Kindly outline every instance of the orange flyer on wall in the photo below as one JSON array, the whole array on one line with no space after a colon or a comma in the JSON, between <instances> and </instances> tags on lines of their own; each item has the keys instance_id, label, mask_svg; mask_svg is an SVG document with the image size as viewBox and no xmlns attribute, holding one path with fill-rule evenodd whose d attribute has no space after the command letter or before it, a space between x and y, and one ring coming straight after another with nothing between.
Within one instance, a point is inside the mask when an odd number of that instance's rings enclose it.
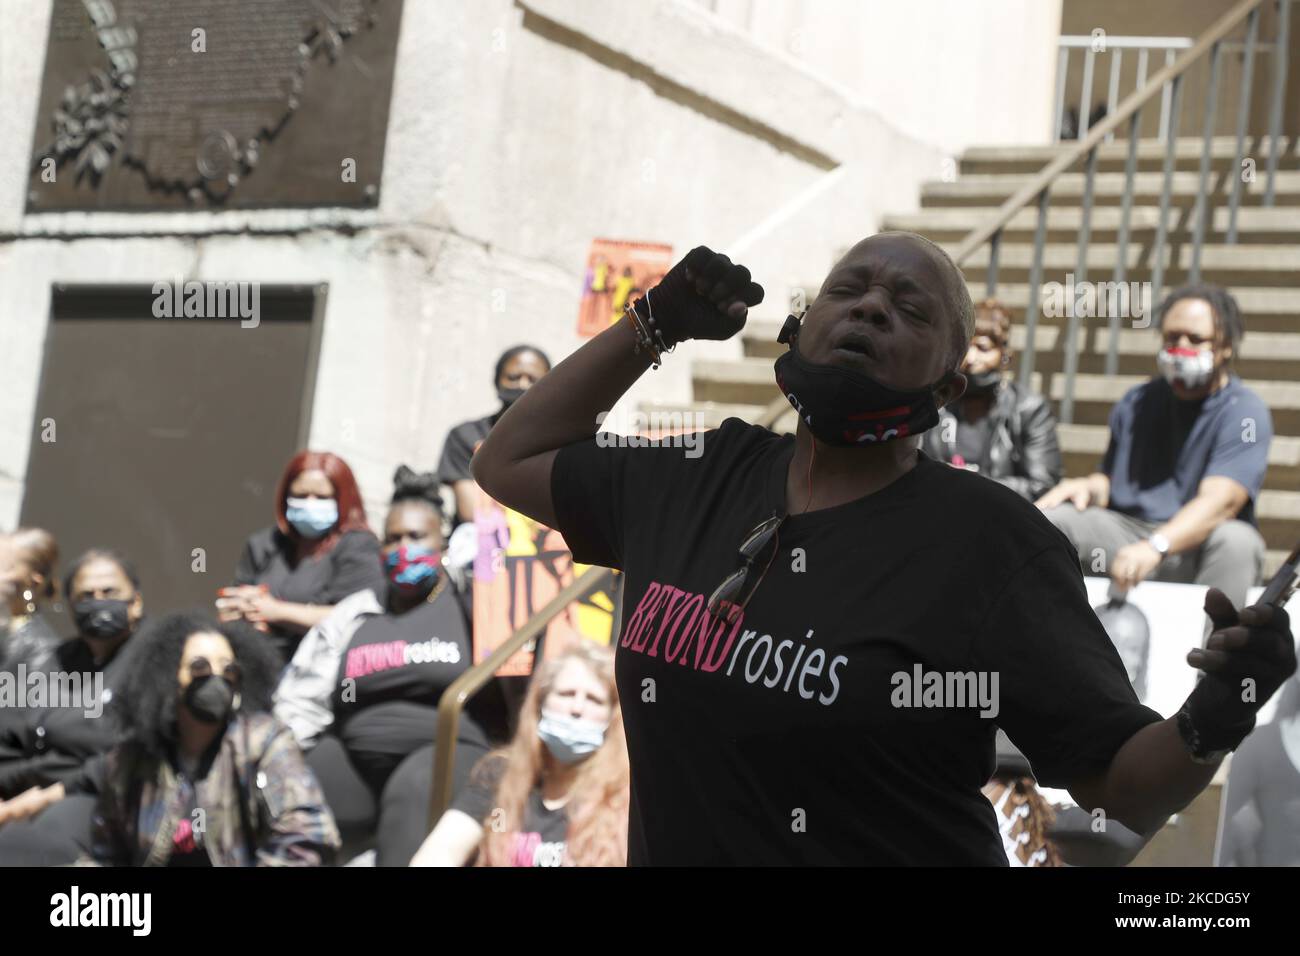
<instances>
[{"instance_id":1,"label":"orange flyer on wall","mask_svg":"<svg viewBox=\"0 0 1300 956\"><path fill-rule=\"evenodd\" d=\"M647 242L594 239L591 245L585 270L578 326L579 335L592 338L618 320L627 302L640 298L646 290L656 285L673 265L671 245Z\"/></svg>"}]
</instances>

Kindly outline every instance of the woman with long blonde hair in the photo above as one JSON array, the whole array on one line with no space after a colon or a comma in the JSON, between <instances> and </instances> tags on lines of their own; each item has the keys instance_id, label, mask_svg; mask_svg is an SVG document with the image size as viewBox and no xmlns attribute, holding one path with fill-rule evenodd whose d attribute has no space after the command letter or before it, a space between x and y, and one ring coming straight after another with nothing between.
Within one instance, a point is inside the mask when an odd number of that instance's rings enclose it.
<instances>
[{"instance_id":1,"label":"woman with long blonde hair","mask_svg":"<svg viewBox=\"0 0 1300 956\"><path fill-rule=\"evenodd\" d=\"M518 727L511 743L482 759L472 770L469 784L455 799L411 862L416 866L456 866L471 863L487 866L626 866L629 784L628 759L610 649L582 641L542 664L521 706Z\"/></svg>"}]
</instances>

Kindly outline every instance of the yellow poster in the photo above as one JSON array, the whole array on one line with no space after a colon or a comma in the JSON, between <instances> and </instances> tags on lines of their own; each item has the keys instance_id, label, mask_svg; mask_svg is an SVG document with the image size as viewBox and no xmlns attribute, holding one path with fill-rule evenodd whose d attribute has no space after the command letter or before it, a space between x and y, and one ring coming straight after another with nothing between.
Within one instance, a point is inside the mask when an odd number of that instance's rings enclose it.
<instances>
[{"instance_id":1,"label":"yellow poster","mask_svg":"<svg viewBox=\"0 0 1300 956\"><path fill-rule=\"evenodd\" d=\"M474 565L473 596L474 663L481 663L589 566L575 563L560 533L496 502L479 489L475 518L479 546ZM553 654L582 638L606 645L610 643L615 603L612 584L570 605L551 621L544 638L545 653ZM517 676L531 673L536 646L532 641L497 670L498 676Z\"/></svg>"}]
</instances>

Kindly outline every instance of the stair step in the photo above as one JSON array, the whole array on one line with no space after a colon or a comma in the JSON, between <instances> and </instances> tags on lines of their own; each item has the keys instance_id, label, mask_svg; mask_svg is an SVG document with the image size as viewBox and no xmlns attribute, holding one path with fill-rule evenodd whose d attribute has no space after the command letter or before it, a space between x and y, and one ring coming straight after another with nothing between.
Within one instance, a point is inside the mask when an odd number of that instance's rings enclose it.
<instances>
[{"instance_id":1,"label":"stair step","mask_svg":"<svg viewBox=\"0 0 1300 956\"><path fill-rule=\"evenodd\" d=\"M677 403L657 401L647 401L639 404L640 411L647 413L689 413L697 415L707 428L717 428L726 418L737 417L752 423L756 422L766 409L765 405L739 403L723 403L707 401L684 403ZM793 432L795 424L793 407L783 409L772 430L778 433Z\"/></svg>"},{"instance_id":2,"label":"stair step","mask_svg":"<svg viewBox=\"0 0 1300 956\"><path fill-rule=\"evenodd\" d=\"M922 186L922 206L982 203L999 204L1032 182L1034 176L1013 174L971 174L951 182L929 181ZM1063 173L1051 188L1051 203L1068 206L1082 199L1085 182L1084 173ZM1123 173L1105 172L1094 176L1094 203L1117 205L1123 193L1126 179ZM1275 184L1275 204L1284 206L1300 204L1300 171L1277 172ZM1198 173L1182 171L1171 176L1171 197L1187 205L1201 193ZM1158 202L1163 186L1163 174L1159 172L1141 172L1134 175L1134 195L1140 204L1142 198ZM1265 191L1265 176L1258 176L1253 182L1242 184L1242 203L1260 203ZM1223 174L1210 178L1209 194L1227 199L1231 191L1231 184Z\"/></svg>"},{"instance_id":3,"label":"stair step","mask_svg":"<svg viewBox=\"0 0 1300 956\"><path fill-rule=\"evenodd\" d=\"M1300 361L1300 329L1291 333L1248 332L1238 346L1237 362L1274 360L1281 362ZM741 334L748 356L759 358L774 358L786 351L786 346L775 341L783 322L770 319L750 319ZM1153 323L1150 329L1121 328L1118 337L1118 351L1120 355L1141 356L1153 362L1158 341ZM1106 319L1087 319L1090 328L1080 328L1075 335L1079 354L1103 357L1107 354L1111 337L1109 327L1099 325ZM1040 325L1035 329L1035 351L1039 354L1063 351L1066 330L1060 326ZM1028 339L1026 327L1018 321L1011 329L1011 346L1017 352L1025 351Z\"/></svg>"},{"instance_id":4,"label":"stair step","mask_svg":"<svg viewBox=\"0 0 1300 956\"><path fill-rule=\"evenodd\" d=\"M1266 288L1270 285L1294 288L1294 273L1300 270L1300 244L1280 245L1238 245L1206 244L1201 249L1202 280L1223 285L1239 285L1249 281ZM1045 282L1076 271L1078 255L1077 244L1054 243L1044 246L1042 261ZM1001 243L998 254L999 276L1021 274L1027 279L1035 248L1029 243ZM1116 244L1089 243L1086 259L1089 279L1098 283L1110 280L1119 257ZM1126 281L1144 281L1150 277L1154 263L1149 244L1140 240L1127 244L1125 251ZM1170 286L1186 277L1191 267L1194 250L1189 242L1164 249L1165 280ZM983 279L990 259L990 248L986 244L968 255L962 266L969 279ZM951 254L956 251L956 244L940 244Z\"/></svg>"},{"instance_id":5,"label":"stair step","mask_svg":"<svg viewBox=\"0 0 1300 956\"><path fill-rule=\"evenodd\" d=\"M1115 403L1130 389L1149 380L1152 376L1134 375L1112 375L1080 374L1075 377L1075 402L1096 402ZM1300 411L1300 383L1277 381L1243 380L1244 384L1257 394L1272 411ZM1061 375L1053 375L1049 396L1053 400L1059 400L1064 394L1065 378ZM1040 373L1035 372L1032 377L1034 390L1041 392Z\"/></svg>"},{"instance_id":6,"label":"stair step","mask_svg":"<svg viewBox=\"0 0 1300 956\"><path fill-rule=\"evenodd\" d=\"M1300 288L1292 288L1265 286L1240 286L1230 289L1242 311L1246 332L1243 347L1254 333L1282 333L1300 331ZM1025 305L1029 300L1028 283L999 281L994 296L1014 309L1016 322L1023 322ZM985 299L987 290L984 281L968 282L968 289L974 302ZM1068 318L1061 316L1045 316L1040 313L1039 324L1059 325L1068 322ZM1101 323L1107 320L1088 318L1087 323Z\"/></svg>"},{"instance_id":7,"label":"stair step","mask_svg":"<svg viewBox=\"0 0 1300 956\"><path fill-rule=\"evenodd\" d=\"M1256 328L1255 319L1278 318L1288 320L1283 328L1269 328L1268 331L1300 331L1300 287L1264 286L1243 286L1229 290L1237 300L1245 318L1247 335ZM1028 301L1028 284L1024 282L999 282L995 295L1022 315L1024 303ZM802 289L808 302L812 302L821 287L821 280L790 287L790 291ZM968 281L968 290L973 300L977 303L986 297L986 287L981 277L980 281ZM1110 273L1098 272L1094 278L1098 283L1110 280ZM1053 317L1044 317L1050 322Z\"/></svg>"},{"instance_id":8,"label":"stair step","mask_svg":"<svg viewBox=\"0 0 1300 956\"><path fill-rule=\"evenodd\" d=\"M1032 146L978 146L967 149L959 159L962 173L1037 172L1059 156L1073 149L1078 144L1072 140L1063 143ZM1175 144L1176 169L1199 169L1203 150L1203 137L1178 137ZM1143 138L1138 141L1136 155L1138 169L1162 168L1168 148L1166 143L1154 138ZM1098 169L1124 169L1129 147L1128 139L1118 138L1097 148ZM1219 169L1233 165L1236 157L1236 136L1224 136L1211 138L1211 168ZM1271 140L1268 136L1246 137L1243 141L1243 158L1254 158L1258 170L1265 169ZM1300 162L1300 157L1287 148L1295 146L1294 138L1289 144L1286 137L1280 137L1278 145L1279 168L1294 169Z\"/></svg>"},{"instance_id":9,"label":"stair step","mask_svg":"<svg viewBox=\"0 0 1300 956\"><path fill-rule=\"evenodd\" d=\"M695 393L700 400L742 404L763 404L780 394L775 384L771 360L763 357L747 358L735 360L698 360L693 363L692 371ZM1150 380L1151 375L1114 375L1080 373L1075 376L1074 401L1077 415L1081 406L1102 406L1091 410L1090 414L1105 419L1104 413L1131 388ZM1275 432L1286 435L1300 430L1291 426L1300 420L1300 383L1284 381L1243 379L1244 383L1264 401L1273 413ZM1050 390L1043 390L1043 372L1036 370L1031 377L1031 389L1058 403L1064 394L1065 375L1050 374ZM1098 424L1083 420L1080 424Z\"/></svg>"},{"instance_id":10,"label":"stair step","mask_svg":"<svg viewBox=\"0 0 1300 956\"><path fill-rule=\"evenodd\" d=\"M1300 363L1300 328L1295 332L1248 332L1238 347L1235 366L1239 376L1265 380L1295 378L1300 381L1300 368L1291 363ZM1160 339L1154 322L1148 329L1119 328L1118 347L1120 373L1153 371ZM1104 372L1106 355L1110 348L1110 328L1106 319L1084 319L1075 337L1082 372ZM785 346L775 340L782 324L772 319L750 319L741 335L746 357L773 360L785 351ZM1057 368L1065 348L1065 325L1040 325L1034 330L1035 362L1041 367ZM1018 319L1011 328L1011 347L1018 355L1027 350L1028 330ZM1122 324L1130 324L1132 320L1123 318Z\"/></svg>"},{"instance_id":11,"label":"stair step","mask_svg":"<svg viewBox=\"0 0 1300 956\"><path fill-rule=\"evenodd\" d=\"M762 412L765 406L753 404L707 402L678 403L659 401L640 402L638 407L641 412L648 414L697 414L708 428L717 428L726 418L737 417L753 423Z\"/></svg>"},{"instance_id":12,"label":"stair step","mask_svg":"<svg viewBox=\"0 0 1300 956\"><path fill-rule=\"evenodd\" d=\"M1057 424L1058 441L1063 454L1094 455L1099 458L1105 453L1110 436L1109 427L1102 425ZM1300 468L1300 437L1275 436L1270 444L1268 459L1269 465L1281 468Z\"/></svg>"},{"instance_id":13,"label":"stair step","mask_svg":"<svg viewBox=\"0 0 1300 956\"><path fill-rule=\"evenodd\" d=\"M1147 374L1107 376L1103 374L1081 373L1076 375L1072 424L1105 425L1109 420L1110 409L1130 388L1149 380L1152 376ZM1291 436L1300 435L1300 385L1293 382L1243 379L1244 383L1257 394L1270 410L1275 435ZM1053 410L1059 420L1063 415L1061 403L1065 388L1065 376L1059 372L1050 372L1050 388L1043 388L1043 372L1036 369L1031 376L1031 389L1051 399Z\"/></svg>"},{"instance_id":14,"label":"stair step","mask_svg":"<svg viewBox=\"0 0 1300 956\"><path fill-rule=\"evenodd\" d=\"M972 231L997 215L998 206L929 207L913 213L890 215L883 218L881 229L915 232L938 242L955 246ZM1237 219L1239 243L1292 241L1300 239L1300 218L1291 207L1240 206ZM1082 223L1082 208L1049 206L1047 218L1047 242L1076 242ZM1117 206L1101 206L1093 209L1090 221L1093 242L1114 242L1120 226L1122 210ZM1003 242L1032 242L1037 224L1037 209L1029 206L1016 212L1003 231ZM1154 232L1159 222L1159 207L1154 204L1133 207L1130 213L1130 239ZM1207 242L1224 242L1231 211L1225 206L1216 206L1213 211L1206 238ZM1186 209L1171 209L1165 219L1171 240L1185 239L1191 235Z\"/></svg>"},{"instance_id":15,"label":"stair step","mask_svg":"<svg viewBox=\"0 0 1300 956\"><path fill-rule=\"evenodd\" d=\"M1264 582L1268 581L1286 561L1290 553L1289 549L1270 549L1266 551L1262 575Z\"/></svg>"}]
</instances>

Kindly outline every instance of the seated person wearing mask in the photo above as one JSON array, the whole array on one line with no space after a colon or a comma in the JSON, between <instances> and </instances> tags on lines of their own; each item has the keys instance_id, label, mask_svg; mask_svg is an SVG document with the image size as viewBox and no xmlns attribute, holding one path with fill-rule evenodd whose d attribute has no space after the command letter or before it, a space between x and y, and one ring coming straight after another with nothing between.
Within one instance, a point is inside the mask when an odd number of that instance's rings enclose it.
<instances>
[{"instance_id":1,"label":"seated person wearing mask","mask_svg":"<svg viewBox=\"0 0 1300 956\"><path fill-rule=\"evenodd\" d=\"M968 378L965 394L939 410L939 424L924 434L921 447L931 458L984 474L1032 502L1058 483L1062 475L1061 457L1056 434L1056 422L1045 399L1004 376L1012 357L1010 342L1011 319L1005 305L991 298L975 306L975 331L960 370Z\"/></svg>"},{"instance_id":2,"label":"seated person wearing mask","mask_svg":"<svg viewBox=\"0 0 1300 956\"><path fill-rule=\"evenodd\" d=\"M474 521L475 484L470 471L470 462L475 450L506 410L551 368L549 358L538 348L528 345L519 345L506 350L497 360L493 379L501 405L500 409L491 415L457 425L448 433L438 468L438 477L441 483L451 486L454 493L456 524Z\"/></svg>"},{"instance_id":3,"label":"seated person wearing mask","mask_svg":"<svg viewBox=\"0 0 1300 956\"><path fill-rule=\"evenodd\" d=\"M425 836L431 784L438 705L444 690L472 665L471 616L468 592L462 592L443 567L440 499L434 474L418 475L404 465L396 471L392 503L385 521L382 551L389 579L381 592L366 590L347 597L305 637L275 692L276 712L294 731L320 781L349 847L376 833L376 864L405 866ZM491 748L488 727L504 738L505 707L495 682L474 697L460 720L454 780L463 784L474 762Z\"/></svg>"},{"instance_id":4,"label":"seated person wearing mask","mask_svg":"<svg viewBox=\"0 0 1300 956\"><path fill-rule=\"evenodd\" d=\"M472 862L484 867L626 866L628 787L627 757L611 650L584 640L540 665L521 706L518 729L510 745L482 758L413 859L411 866L462 866Z\"/></svg>"},{"instance_id":5,"label":"seated person wearing mask","mask_svg":"<svg viewBox=\"0 0 1300 956\"><path fill-rule=\"evenodd\" d=\"M137 574L130 562L112 550L94 548L84 553L71 565L64 582L78 636L59 645L51 670L103 682L93 687L97 696L88 707L52 706L19 708L0 730L0 865L60 865L70 863L87 850L94 795L83 790L82 763L110 750L120 740L120 728L111 703L128 677L131 666L128 642L140 626L144 607Z\"/></svg>"},{"instance_id":6,"label":"seated person wearing mask","mask_svg":"<svg viewBox=\"0 0 1300 956\"><path fill-rule=\"evenodd\" d=\"M338 602L359 590L383 587L378 541L368 526L363 502L351 469L340 457L328 452L301 451L290 461L275 491L276 523L251 535L236 567L234 586L223 589L216 603L221 622L243 620L268 634L284 660L291 658L303 634L326 617Z\"/></svg>"},{"instance_id":7,"label":"seated person wearing mask","mask_svg":"<svg viewBox=\"0 0 1300 956\"><path fill-rule=\"evenodd\" d=\"M94 816L91 853L78 862L123 866L193 867L312 866L330 863L340 844L334 820L290 730L268 713L280 665L274 650L261 634L241 623L219 624L200 614L184 613L155 618L134 640L131 674L118 702L127 737L103 758L86 765L98 797Z\"/></svg>"},{"instance_id":8,"label":"seated person wearing mask","mask_svg":"<svg viewBox=\"0 0 1300 956\"><path fill-rule=\"evenodd\" d=\"M1273 429L1269 408L1230 368L1245 331L1237 301L1224 289L1203 285L1178 288L1161 304L1158 315L1162 346L1156 360L1161 374L1127 392L1110 413L1110 441L1099 470L1087 477L1066 479L1035 502L1075 546L1086 573L1107 573L1122 591L1146 579L1217 586L1236 607L1244 603L1247 590L1259 582L1266 546L1257 528L1255 505L1264 481Z\"/></svg>"}]
</instances>

